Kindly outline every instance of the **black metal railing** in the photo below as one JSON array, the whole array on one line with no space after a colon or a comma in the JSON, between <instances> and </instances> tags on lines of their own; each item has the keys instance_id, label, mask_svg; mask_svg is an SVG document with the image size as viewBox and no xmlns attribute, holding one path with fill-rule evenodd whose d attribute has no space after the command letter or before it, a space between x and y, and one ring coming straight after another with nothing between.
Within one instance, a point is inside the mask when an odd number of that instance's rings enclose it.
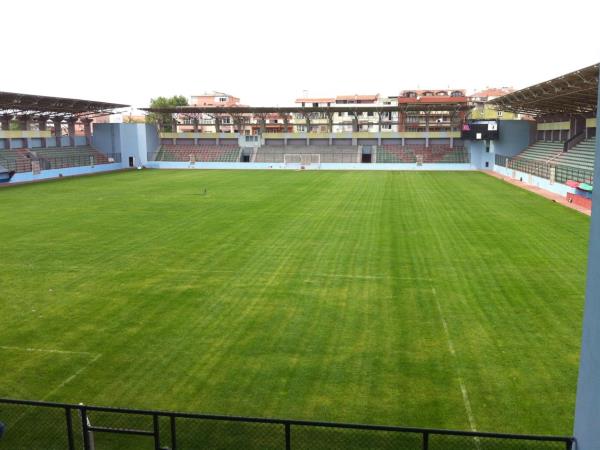
<instances>
[{"instance_id":1,"label":"black metal railing","mask_svg":"<svg viewBox=\"0 0 600 450\"><path fill-rule=\"evenodd\" d=\"M569 180L593 184L594 176L594 171L565 165L557 164L550 162L538 161L520 157L509 157L497 154L495 156L495 164L503 167L551 180L553 177L555 182L564 183Z\"/></svg>"},{"instance_id":2,"label":"black metal railing","mask_svg":"<svg viewBox=\"0 0 600 450\"><path fill-rule=\"evenodd\" d=\"M566 140L563 145L563 152L567 152L568 151L575 146L585 139L586 135L586 131L583 131L579 133Z\"/></svg>"},{"instance_id":3,"label":"black metal railing","mask_svg":"<svg viewBox=\"0 0 600 450\"><path fill-rule=\"evenodd\" d=\"M0 420L6 427L4 435L0 442L0 449L22 450L116 450L135 449L176 450L206 448L215 449L331 450L344 449L484 450L503 449L542 450L572 450L574 442L573 437L478 432L406 427L260 418L131 409L8 399L0 399Z\"/></svg>"}]
</instances>

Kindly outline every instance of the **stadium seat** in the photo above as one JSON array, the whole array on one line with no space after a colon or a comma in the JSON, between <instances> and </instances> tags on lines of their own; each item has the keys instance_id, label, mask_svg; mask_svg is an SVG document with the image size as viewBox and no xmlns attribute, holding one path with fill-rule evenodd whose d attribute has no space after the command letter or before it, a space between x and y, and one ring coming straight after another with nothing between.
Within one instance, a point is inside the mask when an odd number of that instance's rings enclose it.
<instances>
[{"instance_id":1,"label":"stadium seat","mask_svg":"<svg viewBox=\"0 0 600 450\"><path fill-rule=\"evenodd\" d=\"M448 144L433 144L428 147L421 145L409 145L403 146L399 144L388 144L377 147L377 163L416 163L420 158L425 163L467 163L471 160L468 153L464 148L462 142L455 142L453 148Z\"/></svg>"},{"instance_id":2,"label":"stadium seat","mask_svg":"<svg viewBox=\"0 0 600 450\"><path fill-rule=\"evenodd\" d=\"M222 145L206 144L193 145L185 144L163 144L156 156L156 161L205 162L238 162L240 158L240 147L236 145L226 144Z\"/></svg>"},{"instance_id":3,"label":"stadium seat","mask_svg":"<svg viewBox=\"0 0 600 450\"><path fill-rule=\"evenodd\" d=\"M559 141L538 141L524 150L518 155L518 158L524 158L524 159L542 162L548 162L559 156L563 149L563 142Z\"/></svg>"},{"instance_id":4,"label":"stadium seat","mask_svg":"<svg viewBox=\"0 0 600 450\"><path fill-rule=\"evenodd\" d=\"M585 140L582 141L567 152L563 152L556 158L555 163L558 165L563 165L586 170L594 170L595 151L596 139L594 136L594 138Z\"/></svg>"},{"instance_id":5,"label":"stadium seat","mask_svg":"<svg viewBox=\"0 0 600 450\"><path fill-rule=\"evenodd\" d=\"M0 150L0 166L6 167L5 168L10 171L21 172L26 172L31 171L31 156L29 153L28 149L23 149L9 150L3 149L5 150Z\"/></svg>"}]
</instances>

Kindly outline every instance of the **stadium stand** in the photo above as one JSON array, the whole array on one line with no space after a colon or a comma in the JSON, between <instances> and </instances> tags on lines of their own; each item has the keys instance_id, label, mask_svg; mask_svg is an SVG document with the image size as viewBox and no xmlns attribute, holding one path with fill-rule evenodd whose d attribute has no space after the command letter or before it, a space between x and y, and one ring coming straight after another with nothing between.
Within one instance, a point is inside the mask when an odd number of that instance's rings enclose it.
<instances>
[{"instance_id":1,"label":"stadium stand","mask_svg":"<svg viewBox=\"0 0 600 450\"><path fill-rule=\"evenodd\" d=\"M452 147L442 144L433 144L428 147L421 145L411 145L407 146L397 145L382 145L377 148L377 163L415 163L419 161L426 163L469 163L469 156L462 145Z\"/></svg>"},{"instance_id":2,"label":"stadium stand","mask_svg":"<svg viewBox=\"0 0 600 450\"><path fill-rule=\"evenodd\" d=\"M505 157L497 158L497 164L502 165L508 164L510 168L544 178L551 179L553 171L555 181L563 183L569 180L580 182L592 182L593 178L596 137L580 142L568 151L564 151L564 143L559 141L538 141L527 148L514 158L508 158L507 163Z\"/></svg>"},{"instance_id":3,"label":"stadium stand","mask_svg":"<svg viewBox=\"0 0 600 450\"><path fill-rule=\"evenodd\" d=\"M8 170L11 170L17 172L24 172L31 171L31 156L27 149L5 150L0 150L0 166L2 166Z\"/></svg>"},{"instance_id":4,"label":"stadium stand","mask_svg":"<svg viewBox=\"0 0 600 450\"><path fill-rule=\"evenodd\" d=\"M189 161L206 162L236 162L240 160L240 147L236 145L224 144L225 145L202 144L198 145L176 144L163 144L156 157L156 161L180 161L185 162Z\"/></svg>"},{"instance_id":5,"label":"stadium stand","mask_svg":"<svg viewBox=\"0 0 600 450\"><path fill-rule=\"evenodd\" d=\"M563 142L559 141L538 141L528 147L519 154L517 158L525 158L525 159L543 162L548 162L558 157L563 152Z\"/></svg>"},{"instance_id":6,"label":"stadium stand","mask_svg":"<svg viewBox=\"0 0 600 450\"><path fill-rule=\"evenodd\" d=\"M105 164L112 162L109 157L91 146L79 146L75 147L58 147L36 148L25 148L9 150L0 150L0 164L6 168L18 172L27 172L32 170L32 162L37 161L41 170Z\"/></svg>"},{"instance_id":7,"label":"stadium stand","mask_svg":"<svg viewBox=\"0 0 600 450\"><path fill-rule=\"evenodd\" d=\"M595 151L596 139L595 137L591 139L584 140L568 151L563 153L560 153L554 162L559 165L563 165L586 170L594 170Z\"/></svg>"},{"instance_id":8,"label":"stadium stand","mask_svg":"<svg viewBox=\"0 0 600 450\"><path fill-rule=\"evenodd\" d=\"M110 162L108 157L91 146L79 146L75 147L67 147L41 148L29 149L29 153L32 155L32 159L40 161L40 167L44 169L53 169L91 165L106 164Z\"/></svg>"}]
</instances>

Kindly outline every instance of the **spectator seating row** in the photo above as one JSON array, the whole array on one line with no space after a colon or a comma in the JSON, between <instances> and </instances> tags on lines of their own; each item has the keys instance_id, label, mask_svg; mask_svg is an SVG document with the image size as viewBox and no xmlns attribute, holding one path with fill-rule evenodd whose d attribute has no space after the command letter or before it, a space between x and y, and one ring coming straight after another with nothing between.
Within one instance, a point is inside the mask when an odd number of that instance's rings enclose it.
<instances>
[{"instance_id":1,"label":"spectator seating row","mask_svg":"<svg viewBox=\"0 0 600 450\"><path fill-rule=\"evenodd\" d=\"M210 145L206 144L198 145L176 144L163 144L157 155L156 160L161 161L201 162L238 162L240 159L240 148L236 145Z\"/></svg>"},{"instance_id":2,"label":"spectator seating row","mask_svg":"<svg viewBox=\"0 0 600 450\"><path fill-rule=\"evenodd\" d=\"M111 162L108 157L91 146L78 146L74 147L58 147L36 148L6 149L0 150L0 165L11 171L20 172L27 172L32 170L32 162L38 162L41 170L94 165L105 164Z\"/></svg>"},{"instance_id":3,"label":"spectator seating row","mask_svg":"<svg viewBox=\"0 0 600 450\"><path fill-rule=\"evenodd\" d=\"M403 146L399 144L388 144L377 147L376 163L414 163L421 161L424 163L468 163L470 160L468 153L462 145L450 147L450 145L442 144L436 144L428 146L420 145L411 145Z\"/></svg>"}]
</instances>

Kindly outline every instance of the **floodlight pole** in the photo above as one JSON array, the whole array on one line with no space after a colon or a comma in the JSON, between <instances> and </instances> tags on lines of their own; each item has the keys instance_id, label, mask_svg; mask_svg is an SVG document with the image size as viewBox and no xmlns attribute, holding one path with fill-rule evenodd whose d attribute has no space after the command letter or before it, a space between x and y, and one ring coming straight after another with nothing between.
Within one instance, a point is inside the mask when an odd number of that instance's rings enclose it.
<instances>
[{"instance_id":1,"label":"floodlight pole","mask_svg":"<svg viewBox=\"0 0 600 450\"><path fill-rule=\"evenodd\" d=\"M595 450L600 449L600 189L597 185L593 192L593 209L590 232L585 306L584 311L582 340L576 402L574 426L574 433L577 443L577 450ZM600 174L600 141L596 140L595 174ZM600 94L598 104L600 108Z\"/></svg>"}]
</instances>

